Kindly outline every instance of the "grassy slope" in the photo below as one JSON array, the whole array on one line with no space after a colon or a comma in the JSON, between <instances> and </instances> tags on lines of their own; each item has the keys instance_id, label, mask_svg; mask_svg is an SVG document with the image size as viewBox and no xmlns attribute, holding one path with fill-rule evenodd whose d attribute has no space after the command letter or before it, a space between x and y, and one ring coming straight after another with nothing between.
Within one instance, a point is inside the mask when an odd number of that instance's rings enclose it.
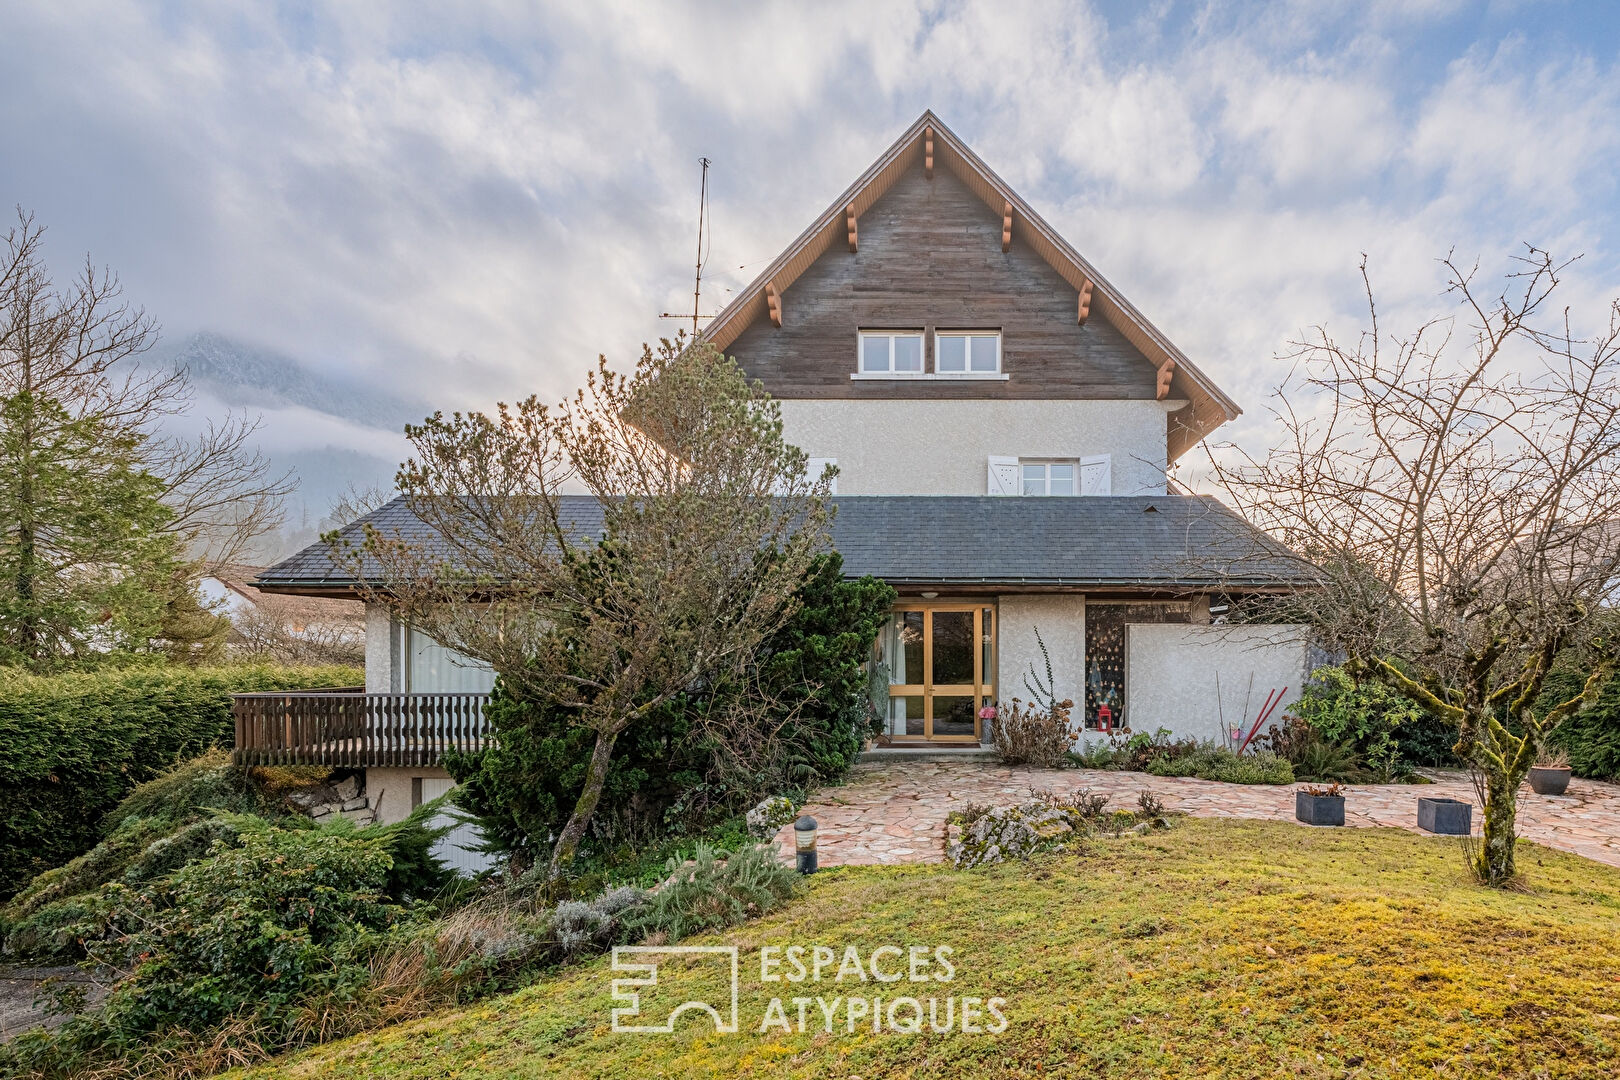
<instances>
[{"instance_id":1,"label":"grassy slope","mask_svg":"<svg viewBox=\"0 0 1620 1080\"><path fill-rule=\"evenodd\" d=\"M1467 883L1456 843L1388 830L1309 830L1285 824L1185 821L1169 834L1107 842L1090 855L966 873L936 867L845 869L816 876L807 899L724 938L743 947L742 1034L720 1036L690 1016L672 1037L610 1033L607 962L601 958L523 992L315 1050L265 1067L258 1075L348 1078L559 1076L975 1077L1098 1076L1339 1077L1512 1075L1613 1076L1620 1072L1620 911L1620 874L1577 858L1526 845L1520 851L1531 892L1491 893ZM770 996L791 997L795 988L758 982L758 945L820 942L832 945L949 944L958 954L954 994L1002 994L1011 1026L1003 1035L825 1034L813 1017L807 1034L754 1034ZM918 993L869 983L854 992ZM822 995L851 992L823 978Z\"/></svg>"}]
</instances>

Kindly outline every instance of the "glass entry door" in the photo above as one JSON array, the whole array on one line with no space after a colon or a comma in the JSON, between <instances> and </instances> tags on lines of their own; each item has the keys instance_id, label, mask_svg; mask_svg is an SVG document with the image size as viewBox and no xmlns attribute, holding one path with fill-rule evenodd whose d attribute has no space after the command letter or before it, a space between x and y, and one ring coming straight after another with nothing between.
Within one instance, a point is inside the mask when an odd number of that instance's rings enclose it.
<instances>
[{"instance_id":1,"label":"glass entry door","mask_svg":"<svg viewBox=\"0 0 1620 1080\"><path fill-rule=\"evenodd\" d=\"M981 711L994 702L995 642L994 608L985 604L920 602L898 604L879 643L879 660L887 666L890 686L886 733L895 741L979 742L982 734Z\"/></svg>"}]
</instances>

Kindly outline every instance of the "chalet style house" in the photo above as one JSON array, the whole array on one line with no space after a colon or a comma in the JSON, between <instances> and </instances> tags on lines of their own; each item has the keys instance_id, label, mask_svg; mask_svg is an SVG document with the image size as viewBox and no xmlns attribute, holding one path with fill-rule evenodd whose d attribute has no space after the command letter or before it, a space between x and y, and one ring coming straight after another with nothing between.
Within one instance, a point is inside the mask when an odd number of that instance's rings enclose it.
<instances>
[{"instance_id":1,"label":"chalet style house","mask_svg":"<svg viewBox=\"0 0 1620 1080\"><path fill-rule=\"evenodd\" d=\"M1228 396L932 113L925 113L702 332L780 401L787 439L811 456L813 475L829 461L837 466L834 540L850 576L879 575L901 594L874 656L889 685L878 701L884 741L895 746L976 745L988 739L996 701L1031 696L1027 683L1051 678L1057 695L1074 701L1074 722L1093 738L1122 727L1212 739L1255 720L1264 700L1293 701L1306 677L1306 643L1299 630L1234 618L1250 595L1300 586L1304 568L1292 555L1217 501L1172 490L1169 466L1240 410ZM493 677L376 608L367 612L367 696L257 696L238 701L238 754L246 761L320 759L364 769L385 821L449 782L436 762L438 746L477 741L477 705ZM256 585L264 591L352 597L347 571L318 546L264 572ZM398 500L369 518L379 529L407 528L413 518Z\"/></svg>"}]
</instances>

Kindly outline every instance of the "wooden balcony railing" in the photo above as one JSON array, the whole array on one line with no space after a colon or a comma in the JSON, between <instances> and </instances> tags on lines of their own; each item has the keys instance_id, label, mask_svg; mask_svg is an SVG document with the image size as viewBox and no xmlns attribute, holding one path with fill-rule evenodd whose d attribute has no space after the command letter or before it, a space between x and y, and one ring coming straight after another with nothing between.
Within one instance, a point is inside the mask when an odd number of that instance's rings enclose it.
<instances>
[{"instance_id":1,"label":"wooden balcony railing","mask_svg":"<svg viewBox=\"0 0 1620 1080\"><path fill-rule=\"evenodd\" d=\"M469 751L481 748L484 730L483 709L489 695L471 693L380 694L311 691L290 693L258 693L234 695L232 708L235 725L234 763L243 766L276 765L318 765L334 767L413 767L437 765L445 748Z\"/></svg>"}]
</instances>

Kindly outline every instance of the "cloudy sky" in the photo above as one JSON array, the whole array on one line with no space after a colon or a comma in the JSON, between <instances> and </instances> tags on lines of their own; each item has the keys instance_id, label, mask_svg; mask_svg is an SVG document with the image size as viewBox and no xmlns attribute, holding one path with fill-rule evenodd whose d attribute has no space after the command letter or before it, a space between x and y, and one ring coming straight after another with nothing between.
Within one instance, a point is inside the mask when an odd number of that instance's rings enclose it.
<instances>
[{"instance_id":1,"label":"cloudy sky","mask_svg":"<svg viewBox=\"0 0 1620 1080\"><path fill-rule=\"evenodd\" d=\"M9 0L0 7L0 201L21 204L49 226L49 256L64 269L86 253L115 269L172 340L203 330L285 356L321 375L438 408L477 406L533 391L554 398L574 387L598 351L626 360L674 325L657 314L690 305L699 156L710 157L713 227L704 306L711 311L752 277L925 108L931 107L1249 411L1231 432L1263 446L1266 394L1285 366L1273 357L1310 324L1354 332L1363 251L1391 320L1443 308L1437 258L1452 249L1495 270L1525 240L1583 258L1568 298L1592 313L1620 289L1620 5L1442 0L1271 3L623 2L403 4ZM340 417L274 408L264 433L273 451L330 446L394 456L391 436Z\"/></svg>"}]
</instances>

